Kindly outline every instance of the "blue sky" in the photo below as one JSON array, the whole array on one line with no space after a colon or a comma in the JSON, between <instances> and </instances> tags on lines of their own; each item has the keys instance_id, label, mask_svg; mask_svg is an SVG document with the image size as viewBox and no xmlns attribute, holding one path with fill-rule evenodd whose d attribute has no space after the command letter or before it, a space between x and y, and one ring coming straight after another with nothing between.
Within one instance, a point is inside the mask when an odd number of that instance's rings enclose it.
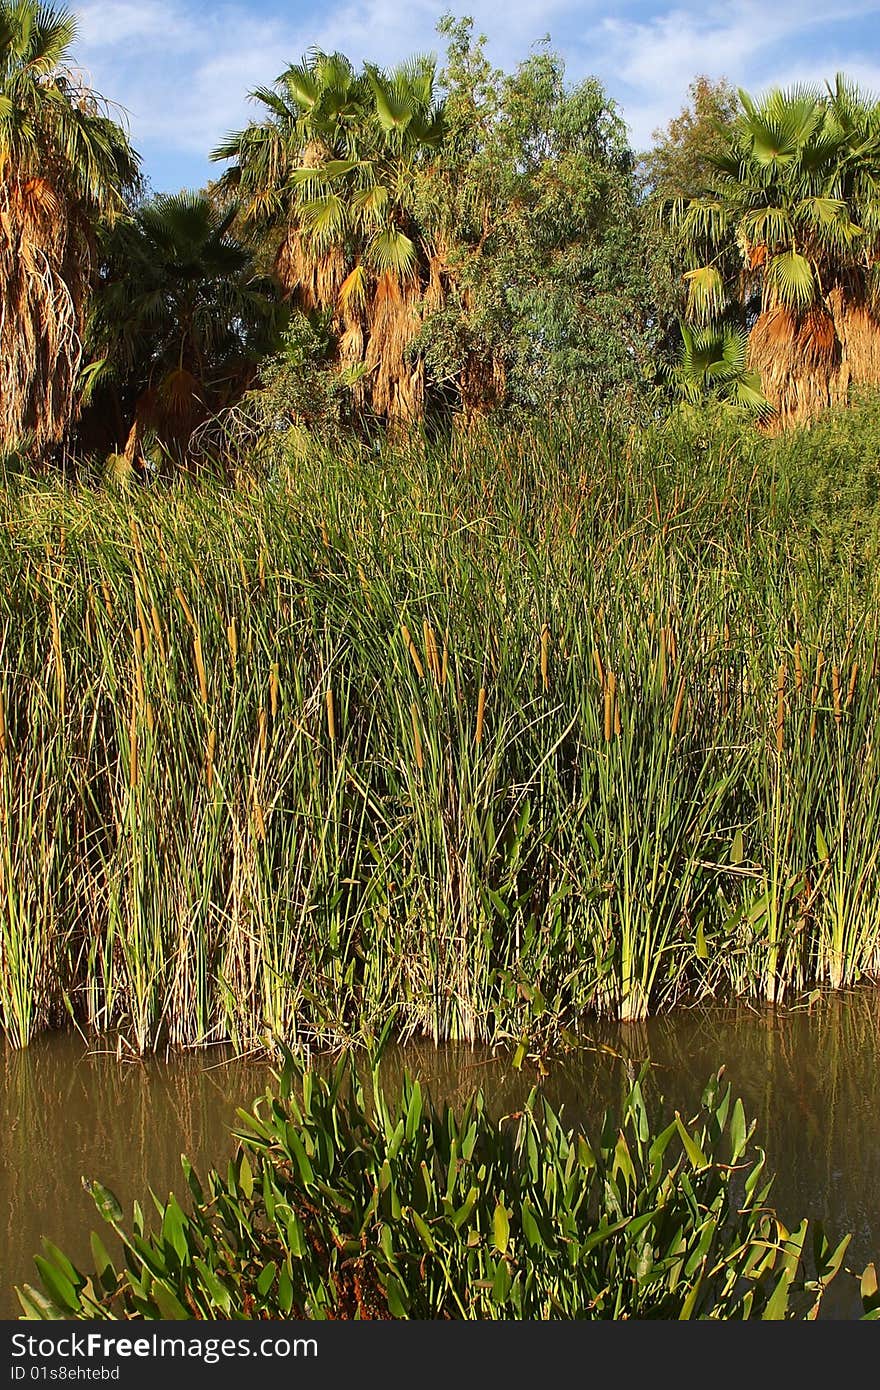
<instances>
[{"instance_id":1,"label":"blue sky","mask_svg":"<svg viewBox=\"0 0 880 1390\"><path fill-rule=\"evenodd\" d=\"M880 94L880 0L685 0L675 5L659 0L593 0L461 0L460 6L441 0L326 0L322 4L243 0L214 4L191 0L67 0L79 15L80 37L73 54L99 91L126 108L133 140L156 192L200 185L219 170L206 156L223 135L247 122L251 110L246 93L257 84L270 84L285 67L313 46L346 52L356 63L365 58L389 63L415 52L444 52L435 24L445 9L473 16L477 30L488 34L490 56L499 67L511 68L547 35L565 58L570 79L596 74L619 104L637 149L650 143L651 132L681 110L690 80L699 73L726 78L753 91L798 80L830 80L840 69Z\"/></svg>"}]
</instances>

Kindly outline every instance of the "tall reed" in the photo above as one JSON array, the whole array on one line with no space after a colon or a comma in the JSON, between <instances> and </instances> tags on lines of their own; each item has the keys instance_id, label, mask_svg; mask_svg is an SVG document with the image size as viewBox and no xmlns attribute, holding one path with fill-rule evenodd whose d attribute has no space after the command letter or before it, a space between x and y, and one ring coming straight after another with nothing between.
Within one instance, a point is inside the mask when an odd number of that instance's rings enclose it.
<instances>
[{"instance_id":1,"label":"tall reed","mask_svg":"<svg viewBox=\"0 0 880 1390\"><path fill-rule=\"evenodd\" d=\"M17 479L0 494L0 1023L14 1045L71 1016L91 1030L120 1030L138 1050L230 1038L243 1050L270 1041L342 1040L379 1029L392 1013L402 1036L486 1040L575 1024L587 1011L631 1020L686 998L746 996L775 1002L803 989L846 986L880 969L877 526L859 514L848 566L817 549L815 519L790 484L788 446L697 425L655 425L638 434L578 430L563 421L525 433L494 426L438 445L416 441L336 457L316 447L310 460L236 492L178 486L125 497Z\"/></svg>"}]
</instances>

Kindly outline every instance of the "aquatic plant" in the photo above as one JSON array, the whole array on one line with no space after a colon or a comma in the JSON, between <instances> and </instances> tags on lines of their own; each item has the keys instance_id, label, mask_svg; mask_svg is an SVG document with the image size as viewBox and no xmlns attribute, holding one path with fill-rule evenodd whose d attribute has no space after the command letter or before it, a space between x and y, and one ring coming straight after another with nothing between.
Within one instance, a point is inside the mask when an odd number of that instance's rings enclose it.
<instances>
[{"instance_id":1,"label":"aquatic plant","mask_svg":"<svg viewBox=\"0 0 880 1390\"><path fill-rule=\"evenodd\" d=\"M269 1091L241 1116L240 1147L225 1176L213 1170L203 1184L184 1158L189 1203L155 1201L158 1225L137 1204L129 1227L113 1194L96 1182L89 1184L99 1210L123 1245L122 1260L112 1258L98 1235L92 1237L94 1271L84 1275L48 1240L36 1261L43 1288L25 1286L17 1292L27 1318L450 1318L463 1319L816 1318L825 1290L841 1269L849 1237L832 1246L819 1225L788 1229L767 1203L771 1183L741 1102L734 1100L721 1072L709 1079L699 1115L658 1126L636 1078L620 1110L608 1111L597 1135L570 1130L536 1089L518 1113L493 1121L478 1091L457 1110L436 1107L408 1075L396 1095L386 1094L376 1070L363 1086L344 1057L329 1079L303 1069L288 1055L277 1092ZM880 1304L870 1268L861 1279L867 1315L880 1316Z\"/></svg>"},{"instance_id":2,"label":"aquatic plant","mask_svg":"<svg viewBox=\"0 0 880 1390\"><path fill-rule=\"evenodd\" d=\"M382 451L320 449L231 489L173 486L127 496L10 478L0 497L0 1024L14 1046L69 1018L88 1030L118 1030L137 1050L229 1039L241 1050L286 1041L338 1043L375 1033L392 1014L401 1037L525 1040L576 1026L586 1013L632 1020L690 998L746 997L775 1002L817 988L848 986L880 972L880 708L877 456L873 406L848 420L867 442L857 490L835 420L816 427L801 449L813 479L824 456L831 484L806 488L793 439L761 440L707 413L626 430L561 419L526 433L499 424L442 442L400 441ZM835 475L850 487L848 517L826 524Z\"/></svg>"}]
</instances>

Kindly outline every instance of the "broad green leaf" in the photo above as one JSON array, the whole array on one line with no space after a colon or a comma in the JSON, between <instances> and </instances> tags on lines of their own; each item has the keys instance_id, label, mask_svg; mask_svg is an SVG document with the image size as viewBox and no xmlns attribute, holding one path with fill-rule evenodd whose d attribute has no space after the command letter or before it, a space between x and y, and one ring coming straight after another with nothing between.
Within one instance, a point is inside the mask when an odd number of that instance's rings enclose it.
<instances>
[{"instance_id":1,"label":"broad green leaf","mask_svg":"<svg viewBox=\"0 0 880 1390\"><path fill-rule=\"evenodd\" d=\"M495 1247L502 1255L506 1253L509 1239L510 1228L509 1223L509 1215L505 1206L499 1202L496 1206L493 1219L493 1239Z\"/></svg>"},{"instance_id":2,"label":"broad green leaf","mask_svg":"<svg viewBox=\"0 0 880 1390\"><path fill-rule=\"evenodd\" d=\"M675 1111L675 1122L688 1158L694 1168L699 1169L708 1166L708 1159L681 1119L679 1111Z\"/></svg>"}]
</instances>

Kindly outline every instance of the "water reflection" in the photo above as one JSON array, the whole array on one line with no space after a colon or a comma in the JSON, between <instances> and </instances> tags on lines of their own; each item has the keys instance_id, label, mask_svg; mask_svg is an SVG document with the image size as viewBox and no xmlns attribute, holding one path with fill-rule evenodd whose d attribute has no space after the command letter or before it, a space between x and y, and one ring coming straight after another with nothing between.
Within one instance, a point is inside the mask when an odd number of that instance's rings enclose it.
<instances>
[{"instance_id":1,"label":"water reflection","mask_svg":"<svg viewBox=\"0 0 880 1390\"><path fill-rule=\"evenodd\" d=\"M772 1199L784 1218L818 1217L831 1234L853 1231L848 1262L856 1269L880 1255L880 991L871 989L824 1001L809 1010L786 1012L714 1009L680 1013L639 1025L592 1031L584 1049L556 1060L545 1078L533 1061L513 1072L508 1059L485 1049L416 1045L390 1051L385 1063L388 1082L395 1083L405 1067L419 1076L437 1100L460 1101L479 1084L495 1114L518 1108L533 1084L541 1084L554 1104L590 1127L608 1104L616 1103L642 1062L650 1062L648 1092L665 1098L666 1109L694 1110L707 1077L721 1065L758 1126L757 1136L777 1177ZM96 1177L117 1192L125 1208L152 1189L162 1196L183 1186L178 1156L185 1151L201 1169L224 1162L234 1146L229 1134L237 1106L246 1106L271 1078L266 1062L229 1058L220 1052L121 1062L113 1053L86 1050L80 1038L56 1034L21 1052L0 1051L0 1212L4 1221L0 1278L0 1317L17 1315L13 1285L32 1278L32 1258L46 1234L76 1259L88 1263L88 1233L96 1223L91 1201L81 1187L81 1176ZM826 1316L855 1316L859 1307L853 1284L839 1280L826 1304Z\"/></svg>"}]
</instances>

